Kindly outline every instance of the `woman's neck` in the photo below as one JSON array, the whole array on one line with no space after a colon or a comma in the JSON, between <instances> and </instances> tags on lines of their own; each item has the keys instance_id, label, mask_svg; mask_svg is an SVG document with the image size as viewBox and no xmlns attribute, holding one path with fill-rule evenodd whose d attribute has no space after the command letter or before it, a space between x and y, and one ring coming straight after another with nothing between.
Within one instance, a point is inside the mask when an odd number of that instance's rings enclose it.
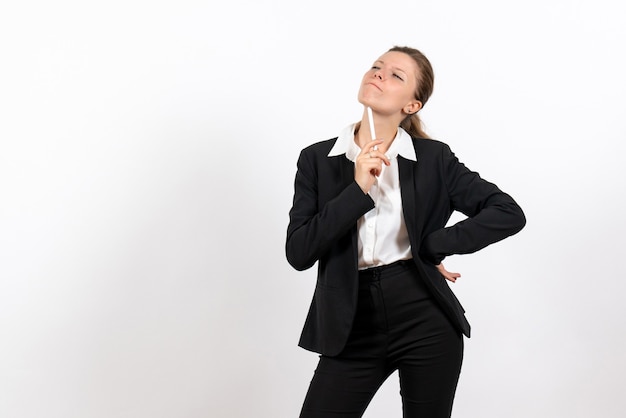
<instances>
[{"instance_id":1,"label":"woman's neck","mask_svg":"<svg viewBox=\"0 0 626 418\"><path fill-rule=\"evenodd\" d=\"M388 150L396 135L397 135L398 125L397 121L379 117L374 117L374 127L376 138L371 135L368 117L366 110L359 124L355 133L355 142L361 149L370 141L373 139L381 139L386 141L377 146L379 150L384 153Z\"/></svg>"}]
</instances>

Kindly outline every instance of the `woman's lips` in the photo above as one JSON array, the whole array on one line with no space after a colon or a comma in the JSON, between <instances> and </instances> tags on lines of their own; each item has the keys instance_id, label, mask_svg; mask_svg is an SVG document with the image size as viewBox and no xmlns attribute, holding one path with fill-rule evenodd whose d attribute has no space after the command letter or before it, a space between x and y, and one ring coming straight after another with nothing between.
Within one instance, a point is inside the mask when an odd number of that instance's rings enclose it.
<instances>
[{"instance_id":1,"label":"woman's lips","mask_svg":"<svg viewBox=\"0 0 626 418\"><path fill-rule=\"evenodd\" d=\"M382 88L373 82L369 82L366 84L374 86L376 88L380 91L382 92Z\"/></svg>"}]
</instances>

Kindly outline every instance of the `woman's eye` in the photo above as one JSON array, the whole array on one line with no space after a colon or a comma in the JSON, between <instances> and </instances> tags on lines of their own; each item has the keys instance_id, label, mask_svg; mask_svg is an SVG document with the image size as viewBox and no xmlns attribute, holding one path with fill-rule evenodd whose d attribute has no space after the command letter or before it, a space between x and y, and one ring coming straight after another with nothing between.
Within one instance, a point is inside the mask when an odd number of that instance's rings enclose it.
<instances>
[{"instance_id":1,"label":"woman's eye","mask_svg":"<svg viewBox=\"0 0 626 418\"><path fill-rule=\"evenodd\" d=\"M375 65L370 68L373 70L378 70L381 68Z\"/></svg>"},{"instance_id":2,"label":"woman's eye","mask_svg":"<svg viewBox=\"0 0 626 418\"><path fill-rule=\"evenodd\" d=\"M402 77L399 75L394 73L393 76L398 79L402 81L404 81Z\"/></svg>"}]
</instances>

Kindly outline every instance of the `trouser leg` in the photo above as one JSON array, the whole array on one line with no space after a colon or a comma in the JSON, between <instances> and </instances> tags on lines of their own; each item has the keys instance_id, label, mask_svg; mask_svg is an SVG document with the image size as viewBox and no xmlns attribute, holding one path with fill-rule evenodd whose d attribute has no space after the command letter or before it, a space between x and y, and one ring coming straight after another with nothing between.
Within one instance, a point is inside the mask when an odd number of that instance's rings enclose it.
<instances>
[{"instance_id":1,"label":"trouser leg","mask_svg":"<svg viewBox=\"0 0 626 418\"><path fill-rule=\"evenodd\" d=\"M386 328L384 312L381 305L380 286L378 282L368 283L360 285L357 312L351 333L346 346L338 356L321 356L306 396L300 418L360 418L376 392L391 372L386 359Z\"/></svg>"},{"instance_id":2,"label":"trouser leg","mask_svg":"<svg viewBox=\"0 0 626 418\"><path fill-rule=\"evenodd\" d=\"M344 358L337 358L321 356L319 363L307 393L301 412L300 418L357 418L361 417L372 398L380 386L388 376L381 364L366 360L348 360Z\"/></svg>"},{"instance_id":3,"label":"trouser leg","mask_svg":"<svg viewBox=\"0 0 626 418\"><path fill-rule=\"evenodd\" d=\"M404 418L447 418L451 416L454 397L461 368L463 345L463 341L460 335L456 334L443 339L424 350L420 353L421 361L405 361L398 369L400 381Z\"/></svg>"},{"instance_id":4,"label":"trouser leg","mask_svg":"<svg viewBox=\"0 0 626 418\"><path fill-rule=\"evenodd\" d=\"M398 369L403 406L404 418L450 418L454 397L461 368L463 353L463 338L459 331L455 328L433 299L421 278L415 272L381 280L389 326L389 339L388 354L391 366Z\"/></svg>"}]
</instances>

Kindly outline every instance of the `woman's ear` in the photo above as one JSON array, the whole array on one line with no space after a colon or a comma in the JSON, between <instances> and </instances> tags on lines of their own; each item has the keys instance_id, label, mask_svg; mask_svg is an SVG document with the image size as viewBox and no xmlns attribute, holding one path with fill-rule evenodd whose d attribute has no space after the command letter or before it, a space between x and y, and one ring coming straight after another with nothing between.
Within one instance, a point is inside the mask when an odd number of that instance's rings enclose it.
<instances>
[{"instance_id":1,"label":"woman's ear","mask_svg":"<svg viewBox=\"0 0 626 418\"><path fill-rule=\"evenodd\" d=\"M403 110L407 114L414 114L418 112L422 107L423 106L422 102L418 100L414 100L406 105Z\"/></svg>"}]
</instances>

